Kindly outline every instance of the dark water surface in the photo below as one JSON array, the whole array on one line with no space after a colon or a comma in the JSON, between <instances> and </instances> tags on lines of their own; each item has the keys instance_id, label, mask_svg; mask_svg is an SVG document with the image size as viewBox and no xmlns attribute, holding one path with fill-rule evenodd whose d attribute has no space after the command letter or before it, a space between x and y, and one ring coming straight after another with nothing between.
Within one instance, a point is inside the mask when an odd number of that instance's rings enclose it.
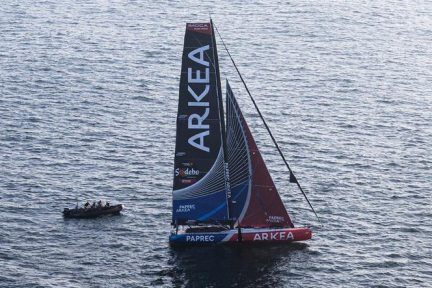
<instances>
[{"instance_id":1,"label":"dark water surface","mask_svg":"<svg viewBox=\"0 0 432 288\"><path fill-rule=\"evenodd\" d=\"M0 10L0 287L403 287L430 287L432 283L432 199L430 191L432 174L432 3L428 1L219 1L212 3L169 1L3 1ZM266 246L172 248L168 245L175 129L182 46L186 22L208 21L208 11L212 15L287 158L325 224L321 229L297 188L288 184L288 174L270 141L227 56L219 46L222 80L228 77L296 226L314 226L314 238L305 244ZM64 207L99 199L125 204L126 209L121 216L87 220L64 220L60 212Z\"/></svg>"}]
</instances>

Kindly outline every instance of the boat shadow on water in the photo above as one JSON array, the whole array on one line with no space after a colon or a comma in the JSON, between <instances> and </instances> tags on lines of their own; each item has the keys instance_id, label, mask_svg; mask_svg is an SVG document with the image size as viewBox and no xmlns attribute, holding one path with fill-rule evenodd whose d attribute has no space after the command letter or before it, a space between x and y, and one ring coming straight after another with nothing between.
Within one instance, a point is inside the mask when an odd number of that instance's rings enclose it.
<instances>
[{"instance_id":1,"label":"boat shadow on water","mask_svg":"<svg viewBox=\"0 0 432 288\"><path fill-rule=\"evenodd\" d=\"M245 243L237 244L221 245L177 246L172 246L169 251L170 255L169 264L172 267L164 275L171 279L173 287L266 287L271 286L276 287L280 285L283 278L286 283L286 278L297 275L291 272L291 261L307 261L308 255L301 250L307 250L309 246L304 243Z\"/></svg>"}]
</instances>

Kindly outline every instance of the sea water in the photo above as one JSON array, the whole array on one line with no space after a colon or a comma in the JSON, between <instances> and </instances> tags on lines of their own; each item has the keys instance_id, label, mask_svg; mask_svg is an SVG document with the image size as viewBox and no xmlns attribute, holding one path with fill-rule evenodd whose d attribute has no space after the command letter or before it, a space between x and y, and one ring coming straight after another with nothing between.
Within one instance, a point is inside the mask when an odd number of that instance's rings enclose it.
<instances>
[{"instance_id":1,"label":"sea water","mask_svg":"<svg viewBox=\"0 0 432 288\"><path fill-rule=\"evenodd\" d=\"M0 11L0 287L427 287L432 285L432 206L431 202L432 156L432 3L428 1L201 1L30 1L2 1ZM313 227L314 239L303 244L260 246L169 247L168 240L170 228L174 146L179 82L185 22L208 22L210 13L282 150L323 222L322 228L296 186L289 183L289 173L284 166L218 38L222 84L228 78L291 217L297 227ZM89 220L63 219L61 210L98 199L126 205L122 215Z\"/></svg>"}]
</instances>

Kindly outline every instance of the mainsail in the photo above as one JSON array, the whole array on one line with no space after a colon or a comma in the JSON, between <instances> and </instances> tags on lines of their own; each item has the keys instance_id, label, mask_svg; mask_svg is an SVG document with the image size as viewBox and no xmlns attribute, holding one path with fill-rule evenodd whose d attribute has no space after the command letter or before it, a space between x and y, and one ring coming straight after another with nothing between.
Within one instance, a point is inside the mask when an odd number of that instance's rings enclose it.
<instances>
[{"instance_id":1,"label":"mainsail","mask_svg":"<svg viewBox=\"0 0 432 288\"><path fill-rule=\"evenodd\" d=\"M226 85L227 91L226 95L227 107L227 132L228 160L230 172L232 197L233 201L233 217L238 227L267 227L271 226L294 227L270 175L253 137L249 129L229 84L227 80Z\"/></svg>"},{"instance_id":2,"label":"mainsail","mask_svg":"<svg viewBox=\"0 0 432 288\"><path fill-rule=\"evenodd\" d=\"M174 170L173 199L173 223L185 220L220 221L229 220L227 200L226 179L222 133L221 107L219 107L220 88L218 89L219 74L216 61L217 55L212 27L210 23L188 23L186 26L180 83L179 102L177 120L176 143Z\"/></svg>"}]
</instances>

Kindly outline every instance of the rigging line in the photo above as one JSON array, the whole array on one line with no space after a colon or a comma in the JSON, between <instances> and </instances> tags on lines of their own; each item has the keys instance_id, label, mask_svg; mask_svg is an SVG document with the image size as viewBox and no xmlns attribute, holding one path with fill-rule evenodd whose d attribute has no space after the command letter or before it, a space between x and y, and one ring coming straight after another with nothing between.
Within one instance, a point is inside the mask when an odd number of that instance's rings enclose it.
<instances>
[{"instance_id":1,"label":"rigging line","mask_svg":"<svg viewBox=\"0 0 432 288\"><path fill-rule=\"evenodd\" d=\"M229 51L216 25L213 23L224 47L228 54L240 78L244 85L246 90L252 101L256 109L266 128L278 151L290 173L294 176L295 181L298 187L302 193L310 207L319 221L323 228L323 224L312 205L297 179L296 179L294 174L277 143L266 122L249 90L240 72Z\"/></svg>"}]
</instances>

